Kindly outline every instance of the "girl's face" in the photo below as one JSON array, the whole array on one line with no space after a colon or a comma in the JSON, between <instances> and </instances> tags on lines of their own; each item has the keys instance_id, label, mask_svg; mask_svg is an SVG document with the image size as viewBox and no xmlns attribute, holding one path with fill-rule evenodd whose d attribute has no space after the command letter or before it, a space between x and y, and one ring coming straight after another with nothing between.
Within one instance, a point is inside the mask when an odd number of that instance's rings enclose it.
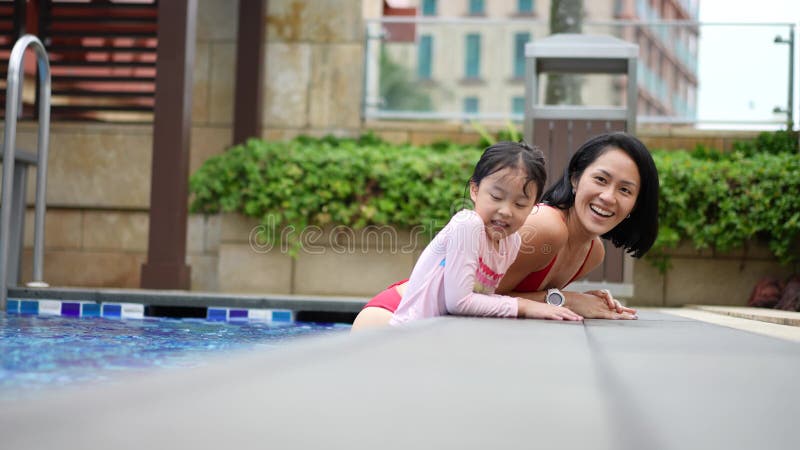
<instances>
[{"instance_id":1,"label":"girl's face","mask_svg":"<svg viewBox=\"0 0 800 450\"><path fill-rule=\"evenodd\" d=\"M623 151L617 148L611 148L606 151L586 168L578 180L573 180L573 189L575 193L574 212L577 216L579 221L588 232L595 235L602 235L608 232L625 220L634 208L640 187L640 177L638 169L633 159Z\"/></svg>"},{"instance_id":2,"label":"girl's face","mask_svg":"<svg viewBox=\"0 0 800 450\"><path fill-rule=\"evenodd\" d=\"M487 235L492 241L498 241L516 232L524 223L534 205L534 200L537 195L535 183L528 183L525 191L526 175L520 169L508 167L496 172L483 178L478 186L470 182L470 195L475 206L475 210L483 220Z\"/></svg>"}]
</instances>

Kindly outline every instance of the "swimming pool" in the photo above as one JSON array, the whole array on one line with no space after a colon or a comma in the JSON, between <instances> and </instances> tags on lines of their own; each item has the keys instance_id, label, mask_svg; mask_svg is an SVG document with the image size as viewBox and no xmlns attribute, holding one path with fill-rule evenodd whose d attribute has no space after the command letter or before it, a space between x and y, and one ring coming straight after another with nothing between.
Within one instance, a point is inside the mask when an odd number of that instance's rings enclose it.
<instances>
[{"instance_id":1,"label":"swimming pool","mask_svg":"<svg viewBox=\"0 0 800 450\"><path fill-rule=\"evenodd\" d=\"M137 319L121 319L98 316L84 317L0 312L0 399L46 388L94 382L112 382L119 374L129 374L161 368L190 368L206 364L211 356L244 349L268 349L283 345L288 341L304 336L339 333L349 330L350 325L338 324L245 320L220 320L209 313L209 319L179 319L144 317ZM228 319L236 319L232 309L228 314Z\"/></svg>"}]
</instances>

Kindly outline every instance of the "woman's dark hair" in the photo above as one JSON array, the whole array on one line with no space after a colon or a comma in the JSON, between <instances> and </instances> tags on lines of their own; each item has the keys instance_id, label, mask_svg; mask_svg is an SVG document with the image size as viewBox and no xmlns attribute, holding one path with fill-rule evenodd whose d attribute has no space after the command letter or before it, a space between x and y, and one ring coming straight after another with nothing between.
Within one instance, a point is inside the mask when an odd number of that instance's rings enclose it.
<instances>
[{"instance_id":1,"label":"woman's dark hair","mask_svg":"<svg viewBox=\"0 0 800 450\"><path fill-rule=\"evenodd\" d=\"M500 142L487 147L479 160L469 181L478 185L486 177L506 168L520 168L526 175L526 181L523 187L525 193L530 183L535 183L536 189L536 197L533 201L538 202L541 198L546 181L546 175L544 155L538 148L532 147L523 142Z\"/></svg>"},{"instance_id":2,"label":"woman's dark hair","mask_svg":"<svg viewBox=\"0 0 800 450\"><path fill-rule=\"evenodd\" d=\"M643 256L652 246L658 234L658 203L659 181L657 170L649 151L643 143L631 135L621 132L600 135L589 139L573 155L562 177L546 190L541 201L562 210L570 209L574 203L574 195L572 191L572 180L577 181L582 175L585 169L609 149L620 149L630 156L638 168L641 185L636 202L630 216L601 237L609 240L617 247L621 247L636 258Z\"/></svg>"}]
</instances>

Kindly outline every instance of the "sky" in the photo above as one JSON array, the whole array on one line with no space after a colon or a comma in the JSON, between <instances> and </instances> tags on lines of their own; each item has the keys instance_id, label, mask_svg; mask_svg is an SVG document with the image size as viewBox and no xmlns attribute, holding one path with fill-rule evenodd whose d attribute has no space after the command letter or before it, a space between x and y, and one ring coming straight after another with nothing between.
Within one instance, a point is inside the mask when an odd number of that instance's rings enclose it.
<instances>
[{"instance_id":1,"label":"sky","mask_svg":"<svg viewBox=\"0 0 800 450\"><path fill-rule=\"evenodd\" d=\"M708 120L728 119L743 120L782 120L786 116L772 113L774 106L786 107L788 88L788 66L789 45L773 43L776 36L789 37L789 27L706 25L701 27L701 36L699 44L699 67L698 118ZM797 24L800 20L800 0L700 0L700 23L718 22L759 23L777 22ZM795 35L795 81L800 75L797 68L800 36ZM795 82L795 124L798 120L798 86Z\"/></svg>"}]
</instances>

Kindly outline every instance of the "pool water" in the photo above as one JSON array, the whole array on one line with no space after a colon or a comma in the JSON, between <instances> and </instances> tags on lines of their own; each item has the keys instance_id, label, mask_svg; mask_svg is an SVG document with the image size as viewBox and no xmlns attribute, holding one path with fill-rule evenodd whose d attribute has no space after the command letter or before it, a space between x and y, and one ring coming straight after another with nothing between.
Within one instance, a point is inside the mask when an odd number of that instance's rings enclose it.
<instances>
[{"instance_id":1,"label":"pool water","mask_svg":"<svg viewBox=\"0 0 800 450\"><path fill-rule=\"evenodd\" d=\"M350 325L310 323L215 322L198 319L179 319L153 318L121 320L117 319L7 314L0 311L0 399L14 392L37 390L42 388L113 380L117 374L148 370L158 367L173 368L201 366L207 362L209 355L251 348L267 349L277 347L302 336L349 331Z\"/></svg>"}]
</instances>

